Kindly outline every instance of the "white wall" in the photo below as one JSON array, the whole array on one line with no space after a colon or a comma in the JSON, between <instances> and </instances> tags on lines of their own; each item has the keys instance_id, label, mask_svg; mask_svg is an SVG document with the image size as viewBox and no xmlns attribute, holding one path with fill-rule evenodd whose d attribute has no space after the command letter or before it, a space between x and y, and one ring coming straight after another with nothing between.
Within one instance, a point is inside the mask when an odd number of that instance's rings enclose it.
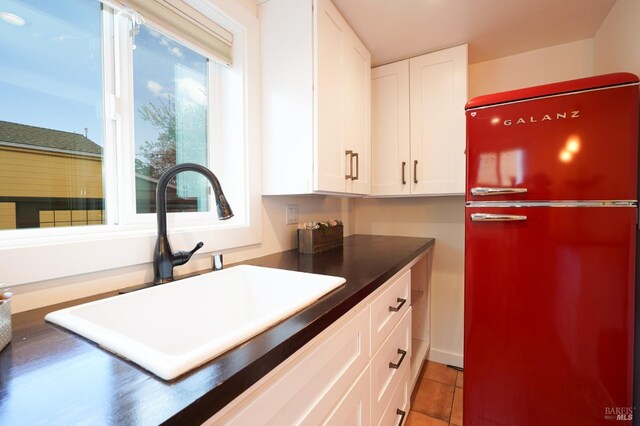
<instances>
[{"instance_id":1,"label":"white wall","mask_svg":"<svg viewBox=\"0 0 640 426\"><path fill-rule=\"evenodd\" d=\"M640 0L617 0L594 37L595 65L595 74L626 71L640 75Z\"/></svg>"},{"instance_id":2,"label":"white wall","mask_svg":"<svg viewBox=\"0 0 640 426\"><path fill-rule=\"evenodd\" d=\"M353 208L356 219L354 233L359 234L373 234L436 238L433 265L431 297L431 332L432 340L429 358L435 361L462 367L464 284L463 280L464 258L464 199L461 195L452 197L430 197L371 199L355 199Z\"/></svg>"},{"instance_id":3,"label":"white wall","mask_svg":"<svg viewBox=\"0 0 640 426\"><path fill-rule=\"evenodd\" d=\"M351 201L345 198L318 196L306 196L302 197L262 197L262 244L223 251L225 264L231 263L296 248L296 226L286 225L285 208L288 203L299 204L299 222L339 219L344 222L346 235L350 235L351 228L349 208ZM130 267L23 285L14 288L15 295L12 300L12 312L15 313L57 303L103 293L136 285L151 282L153 277L151 264ZM196 254L187 264L175 269L176 274L205 269L211 266L210 254ZM175 246L173 250L184 250L192 248Z\"/></svg>"},{"instance_id":4,"label":"white wall","mask_svg":"<svg viewBox=\"0 0 640 426\"><path fill-rule=\"evenodd\" d=\"M587 39L527 52L484 62L476 63L469 66L469 97L472 98L481 95L578 78L592 76L594 71L593 39Z\"/></svg>"}]
</instances>

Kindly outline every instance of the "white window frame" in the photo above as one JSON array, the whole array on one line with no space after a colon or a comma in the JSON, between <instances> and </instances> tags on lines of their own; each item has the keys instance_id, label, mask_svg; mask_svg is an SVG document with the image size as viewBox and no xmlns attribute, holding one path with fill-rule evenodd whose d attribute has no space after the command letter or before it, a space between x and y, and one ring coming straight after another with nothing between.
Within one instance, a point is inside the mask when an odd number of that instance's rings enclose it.
<instances>
[{"instance_id":1,"label":"white window frame","mask_svg":"<svg viewBox=\"0 0 640 426\"><path fill-rule=\"evenodd\" d=\"M235 175L223 180L224 163L218 154L223 152L224 144L220 130L223 125L223 119L220 115L222 96L209 96L207 108L208 155L207 162L208 166L221 181L222 188L231 205L242 207L234 210L235 216L224 222L217 222L213 197L209 197L209 212L172 213L168 214L168 225L175 230L183 230L195 226L218 228L241 225L245 222L243 200L233 203L234 192L227 191L228 183ZM136 213L135 161L135 127L132 120L122 127L120 138L126 142L118 144L118 162L126 184L121 187L118 208L118 223L122 225L156 225L156 213ZM115 103L111 115L115 117L126 117L131 120L135 115L135 108L133 90L133 68L132 39L128 35L129 29L123 21L117 39L120 45L115 48L128 53L121 56L120 69L116 71L122 78L121 102ZM224 77L217 63L210 58L207 69L207 83L211 93L221 92L223 88L221 81ZM196 52L206 57L206 53L196 47L181 39L179 35L147 19L145 25L181 43ZM118 97L117 93L107 93L106 96L113 95Z\"/></svg>"},{"instance_id":2,"label":"white window frame","mask_svg":"<svg viewBox=\"0 0 640 426\"><path fill-rule=\"evenodd\" d=\"M105 208L108 224L92 226L0 231L0 281L11 286L151 263L156 236L156 214L135 215L135 187L133 125L133 104L127 96L132 87L131 66L120 82L110 77L114 73L107 73L104 78L105 90L105 141L103 163ZM257 244L261 241L261 219L259 117L259 31L258 18L232 0L186 0L189 4L233 34L233 67L218 77L209 72L209 79L223 94L224 107L209 109L209 116L220 113L224 128L210 125L221 145L210 148L210 167L220 180L226 197L237 216L227 221L219 221L213 211L204 213L169 214L167 222L173 250L190 250L199 240L205 243L199 254ZM111 55L107 42L103 55L104 69L129 66L121 55ZM124 20L120 20L120 32L114 31L116 43L130 43L129 37L122 41ZM244 180L234 180L229 171L244 169ZM103 13L103 25L109 25L108 13ZM179 36L166 29L169 35L182 42Z\"/></svg>"}]
</instances>

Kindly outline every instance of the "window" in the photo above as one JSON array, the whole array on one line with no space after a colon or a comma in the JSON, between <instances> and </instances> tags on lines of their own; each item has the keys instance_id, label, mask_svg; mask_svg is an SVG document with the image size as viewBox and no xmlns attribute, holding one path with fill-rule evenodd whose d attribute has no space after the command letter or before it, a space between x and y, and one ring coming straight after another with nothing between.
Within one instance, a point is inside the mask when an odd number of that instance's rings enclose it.
<instances>
[{"instance_id":1,"label":"window","mask_svg":"<svg viewBox=\"0 0 640 426\"><path fill-rule=\"evenodd\" d=\"M105 2L104 8L98 0L69 0L34 3L21 0L9 0L5 17L0 28L3 32L0 56L13 59L7 62L1 88L5 98L0 111L0 164L2 168L0 198L3 214L0 226L4 229L100 224L105 223L103 171L104 158L103 75L102 44L103 30L108 42L123 20L128 22L132 42L113 46L114 61L124 62L133 74L133 93L128 102L133 102L133 121L135 152L135 178L129 183L135 186L135 213L155 213L155 186L162 173L177 163L191 162L209 166L210 68L220 65L158 29L146 24L134 10L119 3ZM201 212L210 210L208 182L201 175L186 172L177 176L168 190L168 212ZM135 1L128 2L166 25L173 12L160 0L156 5ZM56 210L58 218L83 210L86 220L53 220ZM114 22L101 31L102 13ZM182 19L182 27L198 26ZM230 61L229 52L223 51L226 61ZM231 37L225 35L225 48ZM43 68L41 60L52 65ZM197 42L199 37L187 37ZM123 78L122 74L108 77ZM114 74L124 70L114 69Z\"/></svg>"},{"instance_id":2,"label":"window","mask_svg":"<svg viewBox=\"0 0 640 426\"><path fill-rule=\"evenodd\" d=\"M9 229L98 224L104 223L103 149L104 145L102 59L101 11L98 4L81 0L67 0L63 3L53 2L30 2L7 0L1 6L6 9L0 17L0 116L0 229ZM72 220L71 216L80 217L82 211L85 220Z\"/></svg>"},{"instance_id":3,"label":"window","mask_svg":"<svg viewBox=\"0 0 640 426\"><path fill-rule=\"evenodd\" d=\"M258 19L220 0L60 0L56 1L8 0L0 3L0 143L0 260L1 280L11 285L149 263L155 234L155 187L162 172L175 163L192 162L208 166L218 177L236 217L226 222L217 221L208 181L198 174L179 173L168 190L169 229L175 249L193 245L192 240L206 242L202 253L260 242L259 146L257 137L258 47ZM17 266L34 257L43 262L43 268L22 268Z\"/></svg>"},{"instance_id":4,"label":"window","mask_svg":"<svg viewBox=\"0 0 640 426\"><path fill-rule=\"evenodd\" d=\"M165 170L178 163L195 163L208 166L208 144L209 88L208 79L209 59L146 25L142 25L135 39L136 48L133 52L134 117L136 155L135 161L136 213L155 213L155 184ZM187 172L178 175L173 185L168 188L167 206L169 211L209 211L208 184L201 175Z\"/></svg>"}]
</instances>

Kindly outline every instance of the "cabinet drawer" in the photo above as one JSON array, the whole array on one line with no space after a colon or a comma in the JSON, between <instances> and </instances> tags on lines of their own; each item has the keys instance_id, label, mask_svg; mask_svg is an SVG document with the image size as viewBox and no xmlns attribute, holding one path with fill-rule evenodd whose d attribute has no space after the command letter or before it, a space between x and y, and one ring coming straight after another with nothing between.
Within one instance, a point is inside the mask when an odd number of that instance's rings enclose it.
<instances>
[{"instance_id":1,"label":"cabinet drawer","mask_svg":"<svg viewBox=\"0 0 640 426\"><path fill-rule=\"evenodd\" d=\"M410 406L409 405L410 400L409 381L409 369L406 369L392 395L390 402L386 407L380 419L378 425L393 426L397 425L400 426L404 424L409 413Z\"/></svg>"},{"instance_id":2,"label":"cabinet drawer","mask_svg":"<svg viewBox=\"0 0 640 426\"><path fill-rule=\"evenodd\" d=\"M408 310L411 304L410 296L411 280L411 271L409 270L394 281L395 282L372 302L371 307L371 354L375 354L376 351Z\"/></svg>"},{"instance_id":3,"label":"cabinet drawer","mask_svg":"<svg viewBox=\"0 0 640 426\"><path fill-rule=\"evenodd\" d=\"M322 422L316 421L310 415L307 419L309 424L338 425L366 426L371 424L370 417L370 372L368 367L363 372L358 380L340 402L333 412Z\"/></svg>"},{"instance_id":4,"label":"cabinet drawer","mask_svg":"<svg viewBox=\"0 0 640 426\"><path fill-rule=\"evenodd\" d=\"M376 424L392 397L395 389L400 381L410 369L411 359L411 308L409 308L389 337L382 345L371 361L371 383L372 417Z\"/></svg>"},{"instance_id":5,"label":"cabinet drawer","mask_svg":"<svg viewBox=\"0 0 640 426\"><path fill-rule=\"evenodd\" d=\"M333 333L324 337L320 344L308 349L285 370L271 381L267 382L223 418L215 419L214 424L246 425L250 424L279 425L307 424L318 423L317 419L326 419L352 387L368 364L369 360L369 311L368 306Z\"/></svg>"}]
</instances>

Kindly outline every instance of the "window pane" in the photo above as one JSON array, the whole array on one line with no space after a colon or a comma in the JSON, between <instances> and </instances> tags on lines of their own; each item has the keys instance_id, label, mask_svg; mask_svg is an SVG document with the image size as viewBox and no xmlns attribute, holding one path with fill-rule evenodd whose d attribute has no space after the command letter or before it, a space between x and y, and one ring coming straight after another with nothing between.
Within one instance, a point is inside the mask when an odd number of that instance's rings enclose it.
<instances>
[{"instance_id":1,"label":"window pane","mask_svg":"<svg viewBox=\"0 0 640 426\"><path fill-rule=\"evenodd\" d=\"M162 34L143 24L135 38L134 63L134 90L136 157L136 213L155 213L155 192L158 180L164 171L176 164L190 162L207 166L207 111L209 91L207 75L208 59L167 36ZM168 212L209 211L208 184L205 178L195 173L186 172L178 175L167 191Z\"/></svg>"},{"instance_id":2,"label":"window pane","mask_svg":"<svg viewBox=\"0 0 640 426\"><path fill-rule=\"evenodd\" d=\"M99 1L78 0L36 1L4 0L0 12L0 133L0 229L87 225L89 221L54 220L52 212L100 211L100 219L90 223L104 223L104 195L102 175L103 155L101 9Z\"/></svg>"}]
</instances>

